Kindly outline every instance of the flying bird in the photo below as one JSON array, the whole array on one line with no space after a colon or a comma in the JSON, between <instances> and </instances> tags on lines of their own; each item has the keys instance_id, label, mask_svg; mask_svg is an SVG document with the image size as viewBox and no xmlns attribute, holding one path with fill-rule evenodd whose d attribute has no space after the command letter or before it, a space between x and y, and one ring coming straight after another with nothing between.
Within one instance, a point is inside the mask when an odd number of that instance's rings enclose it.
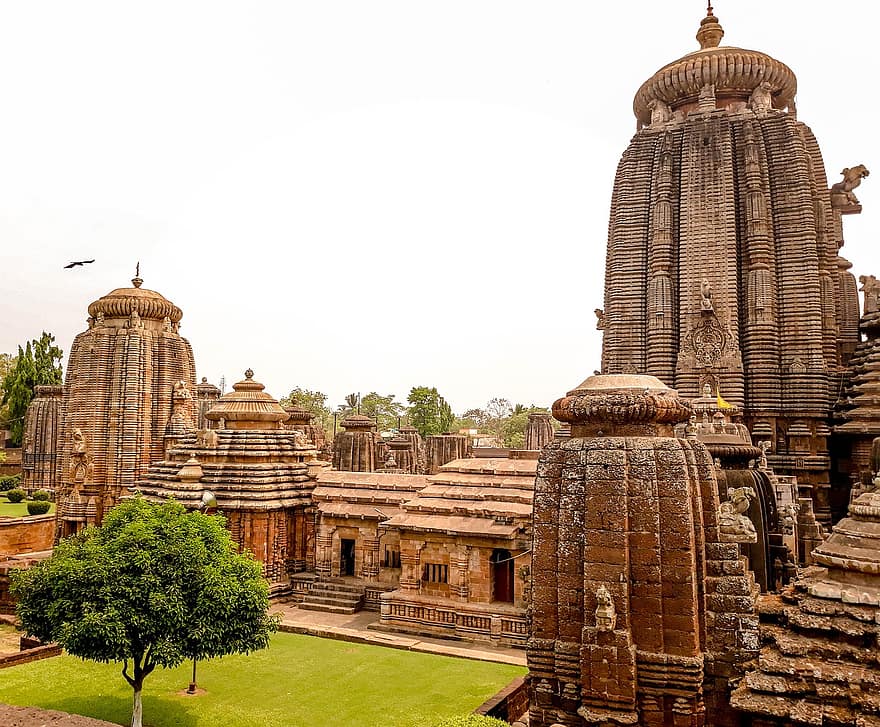
<instances>
[{"instance_id":1,"label":"flying bird","mask_svg":"<svg viewBox=\"0 0 880 727\"><path fill-rule=\"evenodd\" d=\"M64 269L69 269L73 268L77 266L81 266L95 262L95 259L90 259L92 260L73 261L68 264L64 266Z\"/></svg>"}]
</instances>

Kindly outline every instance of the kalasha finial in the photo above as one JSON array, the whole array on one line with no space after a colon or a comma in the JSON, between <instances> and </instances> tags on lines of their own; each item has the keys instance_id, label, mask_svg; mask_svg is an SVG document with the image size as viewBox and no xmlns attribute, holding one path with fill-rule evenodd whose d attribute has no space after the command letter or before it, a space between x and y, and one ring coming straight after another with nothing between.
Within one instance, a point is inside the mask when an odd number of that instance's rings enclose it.
<instances>
[{"instance_id":1,"label":"kalasha finial","mask_svg":"<svg viewBox=\"0 0 880 727\"><path fill-rule=\"evenodd\" d=\"M139 271L139 260L136 265L136 273L134 277L131 282L135 288L140 288L143 282L144 281L140 278Z\"/></svg>"},{"instance_id":2,"label":"kalasha finial","mask_svg":"<svg viewBox=\"0 0 880 727\"><path fill-rule=\"evenodd\" d=\"M254 374L253 370L249 368L248 368L245 373L245 377L247 380L251 380L253 378Z\"/></svg>"},{"instance_id":3,"label":"kalasha finial","mask_svg":"<svg viewBox=\"0 0 880 727\"><path fill-rule=\"evenodd\" d=\"M700 44L701 49L713 48L718 46L724 34L723 29L714 15L711 0L707 1L707 15L701 22L696 37Z\"/></svg>"}]
</instances>

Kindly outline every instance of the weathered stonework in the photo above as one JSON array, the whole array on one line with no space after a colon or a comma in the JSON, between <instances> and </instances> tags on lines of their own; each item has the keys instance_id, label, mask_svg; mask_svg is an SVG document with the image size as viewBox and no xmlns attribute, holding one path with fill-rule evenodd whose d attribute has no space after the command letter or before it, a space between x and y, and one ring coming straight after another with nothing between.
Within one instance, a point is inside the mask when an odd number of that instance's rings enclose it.
<instances>
[{"instance_id":1,"label":"weathered stonework","mask_svg":"<svg viewBox=\"0 0 880 727\"><path fill-rule=\"evenodd\" d=\"M816 566L806 570L794 586L778 596L761 597L761 634L763 643L759 657L730 699L733 706L749 714L754 725L839 725L849 727L877 727L880 723L880 493L863 493L850 507L849 517L836 524L828 540L813 551Z\"/></svg>"},{"instance_id":2,"label":"weathered stonework","mask_svg":"<svg viewBox=\"0 0 880 727\"><path fill-rule=\"evenodd\" d=\"M724 542L719 521L720 506L712 457L699 440L673 438L673 426L690 418L690 407L657 379L649 376L593 376L553 405L554 417L571 424L571 439L554 439L541 453L535 487L531 629L528 650L531 727L629 724L682 726L737 724L726 703L729 682L758 649L754 601L757 589L735 542Z\"/></svg>"},{"instance_id":3,"label":"weathered stonework","mask_svg":"<svg viewBox=\"0 0 880 727\"><path fill-rule=\"evenodd\" d=\"M520 452L520 456L456 460L444 465L439 472L426 478L425 485L413 498L401 503L398 512L379 523L380 530L399 543L400 571L397 590L382 594L379 627L383 629L489 641L523 646L527 637L526 607L531 558L528 549L535 465L534 453Z\"/></svg>"},{"instance_id":4,"label":"weathered stonework","mask_svg":"<svg viewBox=\"0 0 880 727\"><path fill-rule=\"evenodd\" d=\"M201 382L196 386L197 428L200 429L207 428L207 421L204 417L210 409L215 405L221 394L220 389L208 382L206 377L202 377Z\"/></svg>"},{"instance_id":5,"label":"weathered stonework","mask_svg":"<svg viewBox=\"0 0 880 727\"><path fill-rule=\"evenodd\" d=\"M455 460L470 456L470 446L468 436L449 433L444 433L440 435L431 435L426 438L426 474L436 474L442 466Z\"/></svg>"},{"instance_id":6,"label":"weathered stonework","mask_svg":"<svg viewBox=\"0 0 880 727\"><path fill-rule=\"evenodd\" d=\"M333 468L338 470L371 472L377 469L377 443L380 439L376 429L375 421L369 417L355 414L347 417L341 423L344 431L336 434L333 443L333 455L332 464Z\"/></svg>"},{"instance_id":7,"label":"weathered stonework","mask_svg":"<svg viewBox=\"0 0 880 727\"><path fill-rule=\"evenodd\" d=\"M28 408L25 419L22 452L22 487L30 493L40 489L54 491L58 483L58 447L62 404L62 386L36 386L35 396Z\"/></svg>"},{"instance_id":8,"label":"weathered stonework","mask_svg":"<svg viewBox=\"0 0 880 727\"><path fill-rule=\"evenodd\" d=\"M264 574L275 589L286 587L292 573L314 568L314 512L311 496L317 473L320 469L312 443L301 432L284 429L281 424L288 416L275 399L263 391L263 385L253 380L249 369L244 380L235 384L232 391L222 397L205 416L216 428L182 433L163 460L155 462L133 488L150 499L159 500L171 497L191 508L202 508L214 498L218 510L224 515L233 539L241 549L250 551L263 565Z\"/></svg>"},{"instance_id":9,"label":"weathered stonework","mask_svg":"<svg viewBox=\"0 0 880 727\"><path fill-rule=\"evenodd\" d=\"M603 331L602 373L642 373L654 375L689 398L698 396L705 383L742 409L748 429L766 428L771 446L767 459L778 473L796 475L801 485L809 485L818 518L826 522L845 510L847 482L840 483L841 493L830 493L831 464L828 441L831 410L838 393L841 371L858 342L855 282L838 250L843 245L841 215L855 210L843 208L830 189L818 145L810 129L798 120L793 108L797 81L789 68L764 53L717 45L723 32L710 9L698 35L701 49L663 67L641 86L633 102L639 130L622 156L614 182L606 263L605 304L600 320Z\"/></svg>"},{"instance_id":10,"label":"weathered stonework","mask_svg":"<svg viewBox=\"0 0 880 727\"><path fill-rule=\"evenodd\" d=\"M104 513L118 501L146 470L151 462L164 458L167 429L174 413L177 417L172 424L193 427L196 414L191 406L175 409L175 402L195 390L195 368L191 344L177 333L183 312L157 292L141 288L142 279L135 277L132 288L119 288L89 305L89 329L76 337L71 347L63 393L62 423L57 450L61 455L56 468L58 499L58 536L66 536L89 524L100 524Z\"/></svg>"},{"instance_id":11,"label":"weathered stonework","mask_svg":"<svg viewBox=\"0 0 880 727\"><path fill-rule=\"evenodd\" d=\"M528 421L525 432L525 438L524 449L539 451L552 439L554 434L550 414L541 412L533 412L528 415Z\"/></svg>"}]
</instances>

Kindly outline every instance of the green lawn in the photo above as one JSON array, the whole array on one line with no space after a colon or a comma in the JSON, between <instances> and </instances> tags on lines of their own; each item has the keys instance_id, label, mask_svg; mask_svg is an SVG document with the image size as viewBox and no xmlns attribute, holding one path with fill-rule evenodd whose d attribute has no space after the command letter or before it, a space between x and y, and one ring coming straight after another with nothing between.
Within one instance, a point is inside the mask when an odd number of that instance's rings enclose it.
<instances>
[{"instance_id":1,"label":"green lawn","mask_svg":"<svg viewBox=\"0 0 880 727\"><path fill-rule=\"evenodd\" d=\"M11 503L4 497L0 497L0 516L7 517L20 517L29 515L26 502L16 503ZM47 514L55 513L55 505L53 502Z\"/></svg>"},{"instance_id":2,"label":"green lawn","mask_svg":"<svg viewBox=\"0 0 880 727\"><path fill-rule=\"evenodd\" d=\"M468 713L516 677L525 673L523 668L285 633L274 636L270 648L247 656L231 656L198 664L198 685L207 693L195 696L181 695L191 677L191 663L172 670L157 670L144 681L144 727L316 727L430 727L448 716ZM66 655L0 671L0 702L44 707L98 718L121 724L130 723L131 690L120 674L121 665L94 664Z\"/></svg>"}]
</instances>

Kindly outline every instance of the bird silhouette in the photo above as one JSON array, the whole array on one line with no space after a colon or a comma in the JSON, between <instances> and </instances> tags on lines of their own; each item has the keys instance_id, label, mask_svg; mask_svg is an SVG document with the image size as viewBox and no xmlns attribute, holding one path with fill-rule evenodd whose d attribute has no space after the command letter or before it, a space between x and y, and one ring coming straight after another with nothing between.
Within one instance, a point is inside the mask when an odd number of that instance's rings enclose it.
<instances>
[{"instance_id":1,"label":"bird silhouette","mask_svg":"<svg viewBox=\"0 0 880 727\"><path fill-rule=\"evenodd\" d=\"M68 264L64 266L64 269L69 269L73 268L77 266L81 266L95 262L95 259L90 259L92 260L73 261Z\"/></svg>"}]
</instances>

